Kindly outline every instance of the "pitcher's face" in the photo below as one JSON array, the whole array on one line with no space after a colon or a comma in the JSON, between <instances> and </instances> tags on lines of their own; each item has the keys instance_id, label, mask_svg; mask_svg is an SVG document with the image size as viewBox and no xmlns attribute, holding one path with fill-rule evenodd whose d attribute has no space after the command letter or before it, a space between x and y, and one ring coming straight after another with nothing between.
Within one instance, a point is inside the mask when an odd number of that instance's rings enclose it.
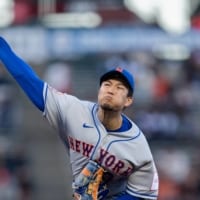
<instances>
[{"instance_id":1,"label":"pitcher's face","mask_svg":"<svg viewBox=\"0 0 200 200\"><path fill-rule=\"evenodd\" d=\"M132 97L128 97L128 89L121 81L113 79L110 79L103 82L102 83L99 90L98 97L98 102L101 107L102 108L108 110L119 111L124 109L124 107L128 107L132 102Z\"/></svg>"}]
</instances>

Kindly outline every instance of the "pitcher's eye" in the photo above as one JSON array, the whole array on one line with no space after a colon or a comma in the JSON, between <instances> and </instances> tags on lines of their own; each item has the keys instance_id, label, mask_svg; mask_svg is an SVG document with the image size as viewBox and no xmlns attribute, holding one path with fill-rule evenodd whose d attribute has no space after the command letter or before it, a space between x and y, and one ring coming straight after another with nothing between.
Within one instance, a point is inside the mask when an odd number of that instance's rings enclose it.
<instances>
[{"instance_id":1,"label":"pitcher's eye","mask_svg":"<svg viewBox=\"0 0 200 200\"><path fill-rule=\"evenodd\" d=\"M108 82L104 82L104 84L102 85L106 86L110 86L110 83Z\"/></svg>"},{"instance_id":2,"label":"pitcher's eye","mask_svg":"<svg viewBox=\"0 0 200 200\"><path fill-rule=\"evenodd\" d=\"M121 90L124 90L125 88L125 86L123 85L118 85L117 88Z\"/></svg>"}]
</instances>

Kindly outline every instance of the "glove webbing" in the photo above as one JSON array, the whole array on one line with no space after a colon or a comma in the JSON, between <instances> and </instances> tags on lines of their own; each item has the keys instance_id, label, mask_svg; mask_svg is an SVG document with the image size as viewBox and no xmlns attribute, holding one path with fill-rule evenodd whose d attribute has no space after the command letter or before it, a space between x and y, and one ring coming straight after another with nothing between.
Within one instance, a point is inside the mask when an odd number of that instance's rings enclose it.
<instances>
[{"instance_id":1,"label":"glove webbing","mask_svg":"<svg viewBox=\"0 0 200 200\"><path fill-rule=\"evenodd\" d=\"M87 193L91 195L93 200L99 200L97 199L98 197L98 192L100 184L101 183L104 171L103 168L99 168L95 173L94 178L94 180L90 182L88 186L88 190Z\"/></svg>"}]
</instances>

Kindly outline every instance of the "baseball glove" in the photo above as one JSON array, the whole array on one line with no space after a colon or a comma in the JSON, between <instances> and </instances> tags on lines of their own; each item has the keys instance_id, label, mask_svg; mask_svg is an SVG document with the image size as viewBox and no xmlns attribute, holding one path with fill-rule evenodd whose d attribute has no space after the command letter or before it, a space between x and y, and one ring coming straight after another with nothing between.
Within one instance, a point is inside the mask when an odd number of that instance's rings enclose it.
<instances>
[{"instance_id":1,"label":"baseball glove","mask_svg":"<svg viewBox=\"0 0 200 200\"><path fill-rule=\"evenodd\" d=\"M88 163L81 172L76 179L73 184L74 192L74 200L103 200L109 192L104 181L103 182L104 169L97 163L91 160Z\"/></svg>"}]
</instances>

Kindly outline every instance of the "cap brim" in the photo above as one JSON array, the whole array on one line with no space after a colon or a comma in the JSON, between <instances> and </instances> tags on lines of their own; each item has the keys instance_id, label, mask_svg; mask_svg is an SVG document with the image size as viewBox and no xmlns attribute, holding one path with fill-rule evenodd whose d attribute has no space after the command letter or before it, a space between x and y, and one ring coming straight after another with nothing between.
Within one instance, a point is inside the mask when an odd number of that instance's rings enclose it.
<instances>
[{"instance_id":1,"label":"cap brim","mask_svg":"<svg viewBox=\"0 0 200 200\"><path fill-rule=\"evenodd\" d=\"M103 84L101 83L110 79L113 79L118 80L122 82L123 82L123 83L127 88L132 90L133 92L133 90L129 83L127 79L121 72L117 71L113 71L115 70L111 71L110 71L101 76L100 81L100 85Z\"/></svg>"}]
</instances>

